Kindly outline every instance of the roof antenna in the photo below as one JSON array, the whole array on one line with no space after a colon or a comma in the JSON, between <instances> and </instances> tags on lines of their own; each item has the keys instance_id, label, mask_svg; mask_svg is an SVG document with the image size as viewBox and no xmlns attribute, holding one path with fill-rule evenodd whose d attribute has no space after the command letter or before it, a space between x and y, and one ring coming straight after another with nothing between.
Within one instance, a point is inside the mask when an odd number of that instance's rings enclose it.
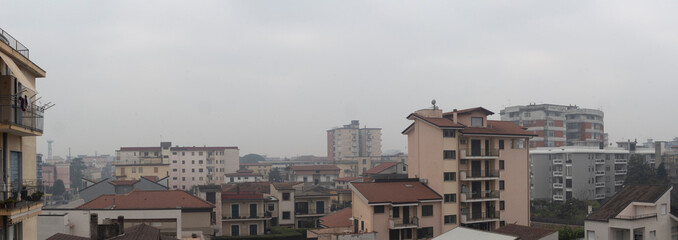
<instances>
[{"instance_id":1,"label":"roof antenna","mask_svg":"<svg viewBox=\"0 0 678 240\"><path fill-rule=\"evenodd\" d=\"M437 110L438 108L436 105L436 101L434 98L431 102L431 103L433 106L433 110Z\"/></svg>"}]
</instances>

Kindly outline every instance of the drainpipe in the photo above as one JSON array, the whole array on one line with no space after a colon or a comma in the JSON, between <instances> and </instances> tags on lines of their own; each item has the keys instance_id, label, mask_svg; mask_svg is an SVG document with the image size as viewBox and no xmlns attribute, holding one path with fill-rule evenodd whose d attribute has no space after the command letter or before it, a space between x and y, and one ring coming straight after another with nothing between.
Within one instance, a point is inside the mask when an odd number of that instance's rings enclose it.
<instances>
[{"instance_id":1,"label":"drainpipe","mask_svg":"<svg viewBox=\"0 0 678 240\"><path fill-rule=\"evenodd\" d=\"M3 140L2 147L2 183L5 184L1 187L5 188L7 184L7 176L8 158L9 150L8 152L7 133L3 131L2 138L2 142ZM7 199L7 194L6 189L3 189L3 199Z\"/></svg>"}]
</instances>

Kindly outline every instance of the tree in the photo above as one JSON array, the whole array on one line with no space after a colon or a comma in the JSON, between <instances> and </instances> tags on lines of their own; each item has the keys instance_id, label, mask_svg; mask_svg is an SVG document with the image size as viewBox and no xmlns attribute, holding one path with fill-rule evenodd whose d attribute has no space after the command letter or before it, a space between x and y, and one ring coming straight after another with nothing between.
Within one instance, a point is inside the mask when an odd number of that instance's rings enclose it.
<instances>
[{"instance_id":1,"label":"tree","mask_svg":"<svg viewBox=\"0 0 678 240\"><path fill-rule=\"evenodd\" d=\"M625 185L636 184L653 184L657 182L656 174L654 168L647 163L645 161L640 155L634 154L630 157L627 167L627 172L626 177L624 183Z\"/></svg>"},{"instance_id":2,"label":"tree","mask_svg":"<svg viewBox=\"0 0 678 240\"><path fill-rule=\"evenodd\" d=\"M248 154L240 158L240 164L247 163L256 163L260 162L265 161L265 158L260 155L256 154Z\"/></svg>"},{"instance_id":3,"label":"tree","mask_svg":"<svg viewBox=\"0 0 678 240\"><path fill-rule=\"evenodd\" d=\"M55 196L62 196L65 191L65 187L63 181L60 179L56 181L55 182L52 188L52 194Z\"/></svg>"},{"instance_id":4,"label":"tree","mask_svg":"<svg viewBox=\"0 0 678 240\"><path fill-rule=\"evenodd\" d=\"M277 168L273 168L269 173L269 182L282 182L282 178L280 172Z\"/></svg>"},{"instance_id":5,"label":"tree","mask_svg":"<svg viewBox=\"0 0 678 240\"><path fill-rule=\"evenodd\" d=\"M80 189L82 188L82 176L83 178L82 171L87 168L86 167L82 160L82 158L77 158L73 159L70 165L70 183L71 181L73 187Z\"/></svg>"},{"instance_id":6,"label":"tree","mask_svg":"<svg viewBox=\"0 0 678 240\"><path fill-rule=\"evenodd\" d=\"M656 171L656 177L658 181L665 182L667 181L668 177L664 163L662 161L658 167Z\"/></svg>"}]
</instances>

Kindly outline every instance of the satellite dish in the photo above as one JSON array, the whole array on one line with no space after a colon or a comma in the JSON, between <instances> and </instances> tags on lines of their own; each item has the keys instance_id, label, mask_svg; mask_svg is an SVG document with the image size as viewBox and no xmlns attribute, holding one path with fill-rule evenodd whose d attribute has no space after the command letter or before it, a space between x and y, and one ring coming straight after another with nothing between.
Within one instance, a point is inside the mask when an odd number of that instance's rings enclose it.
<instances>
[{"instance_id":1,"label":"satellite dish","mask_svg":"<svg viewBox=\"0 0 678 240\"><path fill-rule=\"evenodd\" d=\"M436 101L434 98L431 102L433 106L434 105L435 107Z\"/></svg>"}]
</instances>

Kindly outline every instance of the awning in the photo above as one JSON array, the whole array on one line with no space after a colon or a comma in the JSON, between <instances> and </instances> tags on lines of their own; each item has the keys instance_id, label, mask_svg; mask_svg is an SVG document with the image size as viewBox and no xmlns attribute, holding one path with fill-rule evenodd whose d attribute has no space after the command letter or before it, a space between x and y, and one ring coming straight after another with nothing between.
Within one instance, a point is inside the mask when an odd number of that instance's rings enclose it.
<instances>
[{"instance_id":1,"label":"awning","mask_svg":"<svg viewBox=\"0 0 678 240\"><path fill-rule=\"evenodd\" d=\"M23 86L29 88L34 91L35 91L35 86L26 78L21 70L12 59L12 58L8 56L2 52L0 52L0 57L9 67L13 74Z\"/></svg>"}]
</instances>

